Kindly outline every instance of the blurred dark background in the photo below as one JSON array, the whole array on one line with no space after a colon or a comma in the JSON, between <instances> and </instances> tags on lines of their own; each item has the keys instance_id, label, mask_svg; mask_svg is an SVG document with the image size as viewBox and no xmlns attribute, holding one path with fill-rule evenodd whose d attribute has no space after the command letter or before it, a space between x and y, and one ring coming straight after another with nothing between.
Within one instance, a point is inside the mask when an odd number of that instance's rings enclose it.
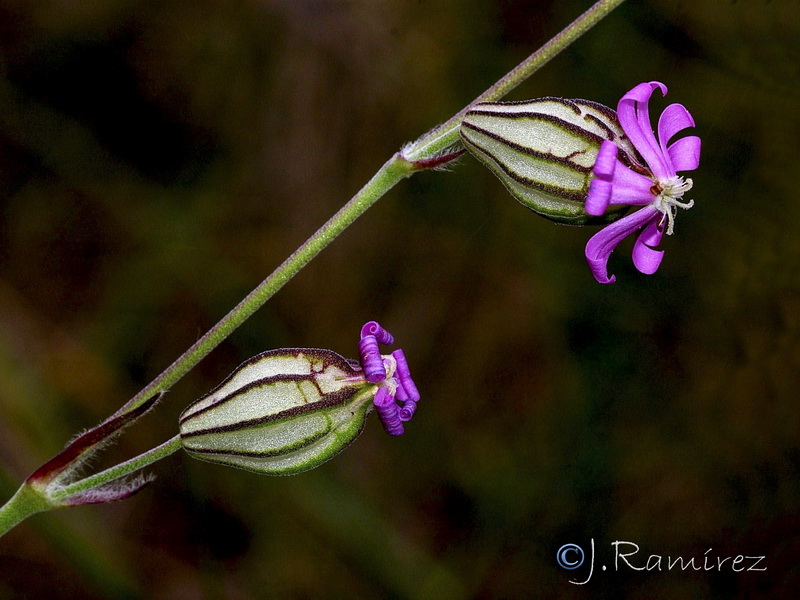
<instances>
[{"instance_id":1,"label":"blurred dark background","mask_svg":"<svg viewBox=\"0 0 800 600\"><path fill-rule=\"evenodd\" d=\"M517 204L487 170L467 156L448 173L424 173L400 184L168 394L162 406L130 431L93 466L102 469L174 436L178 413L247 357L281 346L320 346L354 357L360 325L375 318L393 332L408 356L424 401L400 439L386 437L374 418L352 448L313 472L289 478L268 478L175 455L149 469L158 480L130 501L34 516L0 540L0 598L117 599L381 598L454 600L465 598L800 598L800 406L796 400L800 381L800 207L797 193L800 98L800 15L793 0L694 1L631 0L511 95L512 100L547 95L587 98L615 106L620 95L643 80L660 79L693 114L704 145L690 212L681 212L660 271L643 277L630 266L628 240L611 258L618 283L602 287L592 279L582 254L591 230L552 225ZM589 6L589 0L545 1L199 0L3 1L0 5L0 487L5 500L28 474L78 432L107 417L208 329L350 197L394 151L458 110ZM723 569L640 571L613 565L613 541L638 544L632 563L643 567L648 556L721 557L765 555L762 573ZM597 556L590 583L586 564L573 572L559 567L555 552L567 542L589 549L593 539Z\"/></svg>"}]
</instances>

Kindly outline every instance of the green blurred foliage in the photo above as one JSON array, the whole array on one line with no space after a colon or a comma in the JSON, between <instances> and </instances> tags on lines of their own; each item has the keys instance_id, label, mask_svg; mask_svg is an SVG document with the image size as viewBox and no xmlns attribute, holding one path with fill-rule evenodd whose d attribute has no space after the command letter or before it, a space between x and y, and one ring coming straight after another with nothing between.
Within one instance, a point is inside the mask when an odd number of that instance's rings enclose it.
<instances>
[{"instance_id":1,"label":"green blurred foliage","mask_svg":"<svg viewBox=\"0 0 800 600\"><path fill-rule=\"evenodd\" d=\"M424 400L404 437L390 440L373 421L349 450L316 471L290 478L268 478L174 456L155 466L156 482L130 501L36 516L0 540L0 598L437 598L796 598L800 593L800 409L796 402L800 368L800 238L794 149L800 136L800 15L793 0L702 2L631 0L512 95L514 99L551 95L588 98L614 106L619 96L641 80L659 79L694 114L704 146L692 193L697 207L680 215L661 270L651 278L634 272L624 244L611 260L618 283L600 287L591 277L581 254L590 230L554 226L517 205L490 174L466 156L449 173L423 173L399 185L167 395L163 405L110 449L96 468L123 459L175 435L177 414L247 357L282 346L321 346L354 357L359 326L374 317L392 331L408 355ZM110 414L192 343L351 196L399 146L450 116L589 5L588 1L191 0L7 1L0 2L0 480L5 495L76 433ZM611 542L636 542L645 556L766 555L766 573L614 570ZM588 546L593 537L598 559L590 584L575 586L589 571L565 571L555 562L557 548L568 542Z\"/></svg>"}]
</instances>

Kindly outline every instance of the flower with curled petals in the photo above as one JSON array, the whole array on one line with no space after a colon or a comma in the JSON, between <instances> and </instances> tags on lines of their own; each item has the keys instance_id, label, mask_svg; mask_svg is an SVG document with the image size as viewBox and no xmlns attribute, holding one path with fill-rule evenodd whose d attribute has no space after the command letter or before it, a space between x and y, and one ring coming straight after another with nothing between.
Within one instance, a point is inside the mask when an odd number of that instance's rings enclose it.
<instances>
[{"instance_id":1,"label":"flower with curled petals","mask_svg":"<svg viewBox=\"0 0 800 600\"><path fill-rule=\"evenodd\" d=\"M362 326L358 360L349 360L330 350L315 348L285 348L266 351L247 360L211 391L188 406L179 417L180 445L191 457L269 475L288 475L315 468L340 452L356 439L364 427L368 415L374 408L385 430L391 435L402 435L404 424L414 416L420 395L412 379L404 353L399 348L383 356L379 346L394 344L393 336L374 320ZM135 480L126 487L111 489L103 496L80 497L81 504L121 498L138 490L146 481ZM59 459L55 467L65 462Z\"/></svg>"},{"instance_id":2,"label":"flower with curled petals","mask_svg":"<svg viewBox=\"0 0 800 600\"><path fill-rule=\"evenodd\" d=\"M365 380L378 386L373 403L379 418L386 432L392 435L402 435L404 431L403 422L409 421L414 415L420 395L411 376L406 358L401 349L394 350L390 355L380 355L379 344L390 345L394 343L394 337L374 320L363 325L358 349Z\"/></svg>"},{"instance_id":3,"label":"flower with curled petals","mask_svg":"<svg viewBox=\"0 0 800 600\"><path fill-rule=\"evenodd\" d=\"M671 104L662 113L657 124L658 140L652 130L648 109L649 99L657 87L666 96L667 88L662 83L653 81L639 84L623 96L617 107L617 116L623 130L645 164L639 164L637 157L626 156L632 166L627 166L618 159L619 148L614 141L603 141L593 168L593 175L585 205L585 212L591 215L603 215L609 207L624 205L642 207L638 210L612 223L593 236L586 245L585 254L594 277L601 283L613 283L616 277L607 273L607 263L612 252L621 240L638 231L632 254L634 266L642 273L651 274L657 270L663 257L663 251L656 249L664 233L672 235L677 208L687 209L693 206L693 200L683 201L683 195L692 188L692 180L678 175L677 172L693 170L698 167L701 143L698 136L687 136L670 143L677 133L696 124L688 111L682 104Z\"/></svg>"}]
</instances>

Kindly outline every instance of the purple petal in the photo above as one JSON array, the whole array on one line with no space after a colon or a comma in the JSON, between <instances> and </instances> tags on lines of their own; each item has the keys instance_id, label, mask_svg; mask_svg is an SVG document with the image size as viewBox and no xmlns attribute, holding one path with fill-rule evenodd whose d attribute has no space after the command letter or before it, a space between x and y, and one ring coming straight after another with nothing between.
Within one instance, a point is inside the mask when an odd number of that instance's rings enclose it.
<instances>
[{"instance_id":1,"label":"purple petal","mask_svg":"<svg viewBox=\"0 0 800 600\"><path fill-rule=\"evenodd\" d=\"M648 274L652 274L656 272L660 265L664 255L664 251L654 249L660 242L663 235L663 231L659 226L659 220L652 220L637 238L634 244L632 255L634 265L641 273Z\"/></svg>"},{"instance_id":2,"label":"purple petal","mask_svg":"<svg viewBox=\"0 0 800 600\"><path fill-rule=\"evenodd\" d=\"M660 225L664 218L662 213L657 220L656 218L644 228L639 235L637 241L645 244L652 248L654 248L659 245L663 237L664 230Z\"/></svg>"},{"instance_id":3,"label":"purple petal","mask_svg":"<svg viewBox=\"0 0 800 600\"><path fill-rule=\"evenodd\" d=\"M409 400L404 405L400 410L399 413L400 420L404 422L411 420L417 408L417 403L413 401Z\"/></svg>"},{"instance_id":4,"label":"purple petal","mask_svg":"<svg viewBox=\"0 0 800 600\"><path fill-rule=\"evenodd\" d=\"M584 209L587 214L598 216L603 215L610 201L613 187L612 182L617 164L618 149L615 143L610 141L604 141L599 148L598 155L593 168L594 177L590 183L589 189Z\"/></svg>"},{"instance_id":5,"label":"purple petal","mask_svg":"<svg viewBox=\"0 0 800 600\"><path fill-rule=\"evenodd\" d=\"M639 84L623 96L618 105L617 111L620 124L630 140L642 156L653 173L658 179L673 176L667 157L656 140L649 117L648 104L654 89L659 88L663 95L667 95L667 88L662 83L653 81Z\"/></svg>"},{"instance_id":6,"label":"purple petal","mask_svg":"<svg viewBox=\"0 0 800 600\"><path fill-rule=\"evenodd\" d=\"M390 345L394 342L393 336L378 323L375 321L369 321L362 326L361 333L361 339L368 335L373 335L381 344Z\"/></svg>"},{"instance_id":7,"label":"purple petal","mask_svg":"<svg viewBox=\"0 0 800 600\"><path fill-rule=\"evenodd\" d=\"M407 392L399 380L397 386L395 390L395 399L400 402L404 403L409 400L409 396Z\"/></svg>"},{"instance_id":8,"label":"purple petal","mask_svg":"<svg viewBox=\"0 0 800 600\"><path fill-rule=\"evenodd\" d=\"M358 345L358 349L365 378L371 383L377 383L386 379L386 372L375 336L367 334L361 339Z\"/></svg>"},{"instance_id":9,"label":"purple petal","mask_svg":"<svg viewBox=\"0 0 800 600\"><path fill-rule=\"evenodd\" d=\"M592 170L595 177L608 181L612 179L616 167L618 151L618 147L613 141L605 140L600 146L596 160Z\"/></svg>"},{"instance_id":10,"label":"purple petal","mask_svg":"<svg viewBox=\"0 0 800 600\"><path fill-rule=\"evenodd\" d=\"M655 183L653 179L632 170L620 163L615 171L613 183L613 190L609 204L614 205L644 205L651 204L655 199L655 195L652 190Z\"/></svg>"},{"instance_id":11,"label":"purple petal","mask_svg":"<svg viewBox=\"0 0 800 600\"><path fill-rule=\"evenodd\" d=\"M593 179L590 184L588 193L584 208L585 212L590 215L599 216L603 215L609 204L613 188L613 183L599 179Z\"/></svg>"},{"instance_id":12,"label":"purple petal","mask_svg":"<svg viewBox=\"0 0 800 600\"><path fill-rule=\"evenodd\" d=\"M689 112L683 105L675 103L667 106L660 116L658 123L658 137L661 148L665 151L670 141L675 134L684 129L695 126L694 120Z\"/></svg>"},{"instance_id":13,"label":"purple petal","mask_svg":"<svg viewBox=\"0 0 800 600\"><path fill-rule=\"evenodd\" d=\"M401 435L404 430L399 414L399 410L394 398L385 386L381 386L378 390L374 398L373 403L379 418L387 433L391 435Z\"/></svg>"},{"instance_id":14,"label":"purple petal","mask_svg":"<svg viewBox=\"0 0 800 600\"><path fill-rule=\"evenodd\" d=\"M674 167L675 171L684 171L695 170L699 165L701 145L701 139L697 136L687 136L676 141L668 147L667 152Z\"/></svg>"},{"instance_id":15,"label":"purple petal","mask_svg":"<svg viewBox=\"0 0 800 600\"><path fill-rule=\"evenodd\" d=\"M606 284L615 282L615 276L609 277L607 271L607 263L612 252L623 239L650 221L658 217L661 213L651 205L645 207L607 226L594 235L587 243L585 250L585 255L591 271L598 282Z\"/></svg>"},{"instance_id":16,"label":"purple petal","mask_svg":"<svg viewBox=\"0 0 800 600\"><path fill-rule=\"evenodd\" d=\"M399 381L399 385L406 397L415 402L420 401L420 394L411 376L407 361L402 350L398 349L391 353L395 359L397 367L396 376Z\"/></svg>"}]
</instances>

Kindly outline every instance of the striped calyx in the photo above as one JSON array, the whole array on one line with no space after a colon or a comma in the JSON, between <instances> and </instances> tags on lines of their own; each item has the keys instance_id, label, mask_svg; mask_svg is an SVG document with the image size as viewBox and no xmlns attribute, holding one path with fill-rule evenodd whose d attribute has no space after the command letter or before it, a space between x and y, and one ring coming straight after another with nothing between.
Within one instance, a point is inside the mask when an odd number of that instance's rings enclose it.
<instances>
[{"instance_id":1,"label":"striped calyx","mask_svg":"<svg viewBox=\"0 0 800 600\"><path fill-rule=\"evenodd\" d=\"M377 388L366 381L360 366L331 351L319 349L281 349L262 353L245 362L212 391L189 406L180 416L179 425L183 448L194 457L265 474L288 475L314 468L331 458L352 442L362 430Z\"/></svg>"},{"instance_id":2,"label":"striped calyx","mask_svg":"<svg viewBox=\"0 0 800 600\"><path fill-rule=\"evenodd\" d=\"M619 125L616 113L608 107L586 100L571 100L549 97L529 101L497 103L493 102L476 104L467 113L461 125L460 134L466 148L495 174L518 201L539 214L557 222L576 225L606 223L620 217L627 207L600 217L590 216L583 210L600 144L607 139L615 142L620 150L620 159L636 168L638 161L636 152Z\"/></svg>"}]
</instances>

